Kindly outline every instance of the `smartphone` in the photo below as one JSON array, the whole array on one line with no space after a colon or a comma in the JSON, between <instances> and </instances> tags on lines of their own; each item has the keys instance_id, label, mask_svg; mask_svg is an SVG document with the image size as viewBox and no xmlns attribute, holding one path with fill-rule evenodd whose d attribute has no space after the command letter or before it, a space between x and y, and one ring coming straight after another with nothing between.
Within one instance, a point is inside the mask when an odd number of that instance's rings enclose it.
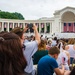
<instances>
[{"instance_id":1,"label":"smartphone","mask_svg":"<svg viewBox=\"0 0 75 75\"><path fill-rule=\"evenodd\" d=\"M33 24L32 23L28 24L27 25L27 26L30 30L33 26Z\"/></svg>"},{"instance_id":2,"label":"smartphone","mask_svg":"<svg viewBox=\"0 0 75 75\"><path fill-rule=\"evenodd\" d=\"M33 24L31 23L26 26L30 29L30 31L32 34L34 31L32 27L33 27Z\"/></svg>"}]
</instances>

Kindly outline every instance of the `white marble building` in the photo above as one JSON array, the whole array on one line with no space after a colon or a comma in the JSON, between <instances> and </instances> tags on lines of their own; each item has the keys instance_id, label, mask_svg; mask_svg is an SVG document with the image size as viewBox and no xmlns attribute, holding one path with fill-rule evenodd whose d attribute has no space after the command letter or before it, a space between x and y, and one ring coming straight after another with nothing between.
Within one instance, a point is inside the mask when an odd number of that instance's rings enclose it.
<instances>
[{"instance_id":1,"label":"white marble building","mask_svg":"<svg viewBox=\"0 0 75 75\"><path fill-rule=\"evenodd\" d=\"M73 7L66 7L60 10L56 10L54 13L54 16L50 18L44 17L37 20L19 20L13 19L15 20L11 19L0 19L0 31L10 31L13 29L11 28L18 27L24 28L27 23L34 23L38 26L38 30L40 34L44 34L45 36L49 36L50 37L56 33L70 33L74 34L75 30L75 8ZM29 31L28 34L30 33Z\"/></svg>"}]
</instances>

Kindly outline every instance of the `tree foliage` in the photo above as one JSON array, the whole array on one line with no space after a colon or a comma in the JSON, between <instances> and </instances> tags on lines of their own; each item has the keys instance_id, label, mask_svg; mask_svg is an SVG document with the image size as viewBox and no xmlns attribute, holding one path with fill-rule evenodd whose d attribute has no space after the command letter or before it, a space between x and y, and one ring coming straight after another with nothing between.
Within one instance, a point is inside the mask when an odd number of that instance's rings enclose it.
<instances>
[{"instance_id":1,"label":"tree foliage","mask_svg":"<svg viewBox=\"0 0 75 75\"><path fill-rule=\"evenodd\" d=\"M24 18L22 14L18 13L17 12L13 13L2 11L0 9L0 18L9 19L18 19L23 20Z\"/></svg>"}]
</instances>

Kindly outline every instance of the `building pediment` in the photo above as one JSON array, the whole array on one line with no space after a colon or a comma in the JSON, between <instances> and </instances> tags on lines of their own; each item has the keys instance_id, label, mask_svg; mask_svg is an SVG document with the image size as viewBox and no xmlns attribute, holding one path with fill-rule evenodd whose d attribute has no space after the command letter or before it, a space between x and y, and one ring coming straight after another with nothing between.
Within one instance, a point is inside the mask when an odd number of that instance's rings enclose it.
<instances>
[{"instance_id":1,"label":"building pediment","mask_svg":"<svg viewBox=\"0 0 75 75\"><path fill-rule=\"evenodd\" d=\"M74 7L70 7L68 6L60 10L56 10L54 14L54 15L58 15L64 11L74 10L75 12L75 8Z\"/></svg>"}]
</instances>

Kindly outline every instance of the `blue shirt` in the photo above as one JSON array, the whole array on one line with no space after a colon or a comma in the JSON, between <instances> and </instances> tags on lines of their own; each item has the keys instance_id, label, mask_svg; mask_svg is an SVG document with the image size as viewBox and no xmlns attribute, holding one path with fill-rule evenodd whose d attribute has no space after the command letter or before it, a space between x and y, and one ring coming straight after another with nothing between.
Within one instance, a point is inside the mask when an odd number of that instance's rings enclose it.
<instances>
[{"instance_id":1,"label":"blue shirt","mask_svg":"<svg viewBox=\"0 0 75 75\"><path fill-rule=\"evenodd\" d=\"M37 71L38 75L53 75L55 67L56 68L58 68L58 65L55 59L52 57L48 55L47 55L43 57L39 60L38 65Z\"/></svg>"}]
</instances>

